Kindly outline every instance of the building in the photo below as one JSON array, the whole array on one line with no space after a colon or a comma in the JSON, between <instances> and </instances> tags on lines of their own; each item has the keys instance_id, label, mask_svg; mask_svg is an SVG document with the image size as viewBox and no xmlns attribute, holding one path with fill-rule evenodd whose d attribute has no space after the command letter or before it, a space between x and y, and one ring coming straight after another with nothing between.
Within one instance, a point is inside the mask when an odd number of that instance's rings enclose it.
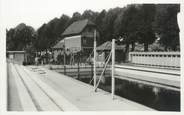
<instances>
[{"instance_id":1,"label":"building","mask_svg":"<svg viewBox=\"0 0 184 115\"><path fill-rule=\"evenodd\" d=\"M75 53L76 52L85 51L83 50L89 49L93 49L94 37L95 29L96 31L96 35L98 39L99 35L99 32L98 32L95 24L89 20L88 19L84 19L84 20L77 21L73 23L67 28L66 29L63 33L62 36L64 37L65 43L65 48L70 50L70 51Z\"/></svg>"},{"instance_id":2,"label":"building","mask_svg":"<svg viewBox=\"0 0 184 115\"><path fill-rule=\"evenodd\" d=\"M108 57L109 54L112 48L112 42L110 41L108 41L104 43L97 47L97 51L98 55L97 53L98 57L97 55L97 61L105 62L105 58ZM115 52L116 57L116 61L121 62L125 60L125 45L117 45L116 43L115 47L116 53Z\"/></svg>"},{"instance_id":3,"label":"building","mask_svg":"<svg viewBox=\"0 0 184 115\"><path fill-rule=\"evenodd\" d=\"M52 48L54 61L58 61L57 60L58 55L63 55L64 44L64 40L65 39L61 40L53 47Z\"/></svg>"},{"instance_id":4,"label":"building","mask_svg":"<svg viewBox=\"0 0 184 115\"><path fill-rule=\"evenodd\" d=\"M26 51L7 51L7 58L10 59L10 60L15 62L19 64L23 64L23 62L27 62L27 56L25 52Z\"/></svg>"},{"instance_id":5,"label":"building","mask_svg":"<svg viewBox=\"0 0 184 115\"><path fill-rule=\"evenodd\" d=\"M65 49L65 51L75 55L80 52L80 54L82 54L83 55L79 57L81 58L80 60L82 61L84 57L84 62L85 60L93 50L94 39L95 29L96 31L96 39L100 38L99 37L99 33L95 24L89 20L87 19L83 19L85 20L80 20L72 23L72 24L68 26L62 34L62 38L64 38L60 41L52 48L54 53L54 60L57 60L57 56L60 54L63 55L64 47Z\"/></svg>"}]
</instances>

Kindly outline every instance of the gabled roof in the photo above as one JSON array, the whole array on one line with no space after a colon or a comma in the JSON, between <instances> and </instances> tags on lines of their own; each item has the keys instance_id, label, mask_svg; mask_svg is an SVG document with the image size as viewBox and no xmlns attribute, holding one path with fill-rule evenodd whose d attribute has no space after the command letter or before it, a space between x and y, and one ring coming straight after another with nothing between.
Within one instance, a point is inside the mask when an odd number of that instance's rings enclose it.
<instances>
[{"instance_id":1,"label":"gabled roof","mask_svg":"<svg viewBox=\"0 0 184 115\"><path fill-rule=\"evenodd\" d=\"M67 28L65 30L62 35L65 36L69 35L73 35L81 33L83 30L87 25L91 25L95 26L95 24L89 20L87 19L83 20L77 21L73 23Z\"/></svg>"},{"instance_id":2,"label":"gabled roof","mask_svg":"<svg viewBox=\"0 0 184 115\"><path fill-rule=\"evenodd\" d=\"M65 39L61 40L53 47L51 48L56 49L62 49L64 46L64 40Z\"/></svg>"},{"instance_id":3,"label":"gabled roof","mask_svg":"<svg viewBox=\"0 0 184 115\"><path fill-rule=\"evenodd\" d=\"M111 50L112 49L112 45L111 47L112 43L109 41L106 42L101 45L97 47L97 50L102 50L100 51L107 50ZM122 50L126 47L123 45L118 45L116 44L115 48L116 46L116 50Z\"/></svg>"}]
</instances>

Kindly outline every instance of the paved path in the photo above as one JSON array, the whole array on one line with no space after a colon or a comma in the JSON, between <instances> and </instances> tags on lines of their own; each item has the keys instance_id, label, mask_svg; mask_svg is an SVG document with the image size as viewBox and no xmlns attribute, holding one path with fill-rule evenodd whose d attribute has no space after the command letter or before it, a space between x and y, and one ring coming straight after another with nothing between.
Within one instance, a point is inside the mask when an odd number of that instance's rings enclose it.
<instances>
[{"instance_id":1,"label":"paved path","mask_svg":"<svg viewBox=\"0 0 184 115\"><path fill-rule=\"evenodd\" d=\"M131 81L140 82L149 85L158 86L156 87L161 87L173 90L180 91L180 70L164 69L145 67L140 67L124 65L116 65L115 68L115 77L121 79L129 80Z\"/></svg>"},{"instance_id":2,"label":"paved path","mask_svg":"<svg viewBox=\"0 0 184 115\"><path fill-rule=\"evenodd\" d=\"M17 73L24 83L24 88L21 89L23 89L27 88L27 91L24 92L30 95L27 96L27 101L29 97L33 102L34 106L32 109L36 108L36 110L47 111L53 110L54 111L108 111L112 111L110 110L117 111L130 111L137 110L135 111L150 110L154 110L143 105L127 100L127 99L116 96L114 100L111 99L111 94L102 90L98 89L98 93L93 91L93 87L80 81L71 78L49 70L44 68L38 68L34 66L27 67L18 65L17 64L13 65L13 63L11 68L15 68L16 71L12 72L14 73L18 72ZM23 97L19 95L19 99L20 98L23 98L25 100L26 95ZM21 87L17 87L18 91L17 89L18 94L20 94L19 90L20 88ZM23 101L19 100L21 104L21 106L23 105L24 101ZM23 107L22 107L23 110L29 110ZM18 84L16 83L12 83L16 85Z\"/></svg>"},{"instance_id":3,"label":"paved path","mask_svg":"<svg viewBox=\"0 0 184 115\"><path fill-rule=\"evenodd\" d=\"M41 76L36 76L38 77L43 81L46 83L63 96L73 104L77 106L80 110L123 110L153 110L149 108L139 104L133 102L123 98L117 97L115 98L117 99L113 100L112 101L110 93L101 90L97 90L99 91L95 93L92 86L82 82L74 79L57 73L44 68L39 68L46 72L46 74ZM32 72L32 74L36 75L37 74Z\"/></svg>"},{"instance_id":4,"label":"paved path","mask_svg":"<svg viewBox=\"0 0 184 115\"><path fill-rule=\"evenodd\" d=\"M23 110L21 105L20 98L19 94L18 93L17 86L15 82L15 78L13 74L12 76L12 69L10 65L11 64L7 64L8 68L7 70L8 74L7 72L8 78L8 83L7 81L8 85L8 99L7 97L8 101L8 105L6 106L8 106L7 110L10 111L21 111Z\"/></svg>"}]
</instances>

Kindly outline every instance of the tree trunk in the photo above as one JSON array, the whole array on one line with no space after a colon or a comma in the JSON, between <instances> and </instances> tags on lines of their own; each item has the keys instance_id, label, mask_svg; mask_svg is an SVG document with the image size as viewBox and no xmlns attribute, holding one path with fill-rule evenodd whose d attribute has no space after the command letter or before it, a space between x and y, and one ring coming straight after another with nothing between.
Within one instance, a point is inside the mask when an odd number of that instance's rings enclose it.
<instances>
[{"instance_id":1,"label":"tree trunk","mask_svg":"<svg viewBox=\"0 0 184 115\"><path fill-rule=\"evenodd\" d=\"M48 64L48 50L46 48L46 64Z\"/></svg>"},{"instance_id":2,"label":"tree trunk","mask_svg":"<svg viewBox=\"0 0 184 115\"><path fill-rule=\"evenodd\" d=\"M129 54L129 44L127 42L125 49L125 62L127 62L129 57L128 58Z\"/></svg>"},{"instance_id":3,"label":"tree trunk","mask_svg":"<svg viewBox=\"0 0 184 115\"><path fill-rule=\"evenodd\" d=\"M148 50L148 44L146 43L144 43L144 51L147 52Z\"/></svg>"},{"instance_id":4,"label":"tree trunk","mask_svg":"<svg viewBox=\"0 0 184 115\"><path fill-rule=\"evenodd\" d=\"M131 51L134 51L135 47L135 43L133 41L131 44L132 46Z\"/></svg>"},{"instance_id":5,"label":"tree trunk","mask_svg":"<svg viewBox=\"0 0 184 115\"><path fill-rule=\"evenodd\" d=\"M166 46L165 46L164 49L166 52L168 47Z\"/></svg>"}]
</instances>

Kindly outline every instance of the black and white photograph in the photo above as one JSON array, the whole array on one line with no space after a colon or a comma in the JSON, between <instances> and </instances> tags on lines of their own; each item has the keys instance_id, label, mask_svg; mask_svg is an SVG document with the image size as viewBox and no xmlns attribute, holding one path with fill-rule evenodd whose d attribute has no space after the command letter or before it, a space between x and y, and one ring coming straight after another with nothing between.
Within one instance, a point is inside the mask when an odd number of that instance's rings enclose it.
<instances>
[{"instance_id":1,"label":"black and white photograph","mask_svg":"<svg viewBox=\"0 0 184 115\"><path fill-rule=\"evenodd\" d=\"M5 38L2 46L4 49L0 57L5 57L3 67L6 71L6 75L2 75L4 87L1 87L5 93L3 99L1 98L0 102L4 102L3 106L7 112L44 112L55 111L59 112L94 111L118 111L123 112L127 111L166 112L173 112L180 113L182 110L182 82L181 41L181 19L182 5L180 2L172 3L157 3L153 2L131 3L120 0L2 0L2 13Z\"/></svg>"}]
</instances>

